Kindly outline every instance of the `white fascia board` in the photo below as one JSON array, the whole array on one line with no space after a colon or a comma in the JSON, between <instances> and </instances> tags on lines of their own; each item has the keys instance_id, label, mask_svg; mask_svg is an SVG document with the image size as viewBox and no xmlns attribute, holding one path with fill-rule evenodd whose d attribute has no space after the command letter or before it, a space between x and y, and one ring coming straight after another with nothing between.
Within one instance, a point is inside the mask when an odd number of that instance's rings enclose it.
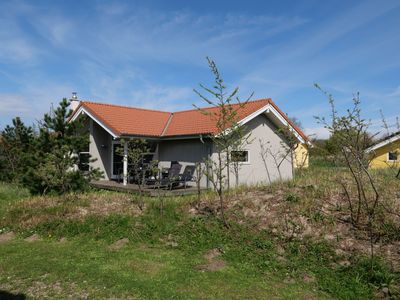
<instances>
[{"instance_id":1,"label":"white fascia board","mask_svg":"<svg viewBox=\"0 0 400 300\"><path fill-rule=\"evenodd\" d=\"M114 139L120 137L117 135L105 125L99 120L84 108L85 107L80 107L80 109L76 112L71 120L72 121L74 121L83 113L87 115L92 119L100 126L110 134Z\"/></svg>"},{"instance_id":2,"label":"white fascia board","mask_svg":"<svg viewBox=\"0 0 400 300\"><path fill-rule=\"evenodd\" d=\"M394 136L377 144L366 149L365 152L368 153L376 150L380 148L396 141L400 139L400 134L395 136Z\"/></svg>"},{"instance_id":3,"label":"white fascia board","mask_svg":"<svg viewBox=\"0 0 400 300\"><path fill-rule=\"evenodd\" d=\"M254 112L240 121L239 120L238 125L243 125L247 123L259 115L267 111L268 109L269 104L265 106ZM229 128L227 129L225 129L222 133L215 135L217 137L221 135L230 134L228 133L232 130Z\"/></svg>"},{"instance_id":4,"label":"white fascia board","mask_svg":"<svg viewBox=\"0 0 400 300\"><path fill-rule=\"evenodd\" d=\"M289 124L287 120L271 105L270 106L269 112L272 112L281 122L284 126L288 126L290 130L295 136L299 141L302 145L303 143L304 145L305 141L295 129L291 124Z\"/></svg>"},{"instance_id":5,"label":"white fascia board","mask_svg":"<svg viewBox=\"0 0 400 300\"><path fill-rule=\"evenodd\" d=\"M271 104L267 104L267 105L261 108L248 116L240 121L238 125L243 125L254 119L254 118L263 113L269 113L271 112L284 126L288 126L300 143L304 144L306 142L305 141L300 135L287 121Z\"/></svg>"},{"instance_id":6,"label":"white fascia board","mask_svg":"<svg viewBox=\"0 0 400 300\"><path fill-rule=\"evenodd\" d=\"M237 123L240 125L243 125L247 123L252 120L259 115L265 112L268 112L271 106L272 105L268 104L258 110L254 112Z\"/></svg>"}]
</instances>

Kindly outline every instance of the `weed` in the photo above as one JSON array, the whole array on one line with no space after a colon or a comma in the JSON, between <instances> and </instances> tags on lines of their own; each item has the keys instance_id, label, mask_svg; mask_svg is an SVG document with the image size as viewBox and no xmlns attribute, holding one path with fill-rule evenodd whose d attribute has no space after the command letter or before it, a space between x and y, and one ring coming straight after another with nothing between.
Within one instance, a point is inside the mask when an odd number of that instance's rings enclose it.
<instances>
[{"instance_id":1,"label":"weed","mask_svg":"<svg viewBox=\"0 0 400 300\"><path fill-rule=\"evenodd\" d=\"M296 203L298 203L300 200L300 196L295 193L290 192L290 193L287 194L285 198L287 202Z\"/></svg>"}]
</instances>

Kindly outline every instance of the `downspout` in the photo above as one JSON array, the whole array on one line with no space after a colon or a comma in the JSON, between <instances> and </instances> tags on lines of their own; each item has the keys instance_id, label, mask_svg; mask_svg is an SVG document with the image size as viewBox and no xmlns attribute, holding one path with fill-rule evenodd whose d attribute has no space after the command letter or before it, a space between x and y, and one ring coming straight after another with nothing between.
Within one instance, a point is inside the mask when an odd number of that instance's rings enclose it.
<instances>
[{"instance_id":1,"label":"downspout","mask_svg":"<svg viewBox=\"0 0 400 300\"><path fill-rule=\"evenodd\" d=\"M128 144L126 140L124 143L124 147L123 164L123 185L125 186L127 185L128 173Z\"/></svg>"}]
</instances>

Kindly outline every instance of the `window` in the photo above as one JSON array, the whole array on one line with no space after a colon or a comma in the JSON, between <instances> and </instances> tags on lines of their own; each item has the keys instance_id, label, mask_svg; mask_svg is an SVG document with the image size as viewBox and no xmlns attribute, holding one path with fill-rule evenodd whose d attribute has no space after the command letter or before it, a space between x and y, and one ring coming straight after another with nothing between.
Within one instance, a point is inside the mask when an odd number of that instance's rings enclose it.
<instances>
[{"instance_id":1,"label":"window","mask_svg":"<svg viewBox=\"0 0 400 300\"><path fill-rule=\"evenodd\" d=\"M388 160L391 161L397 161L398 157L398 152L394 151L395 152L389 152L388 155Z\"/></svg>"},{"instance_id":2,"label":"window","mask_svg":"<svg viewBox=\"0 0 400 300\"><path fill-rule=\"evenodd\" d=\"M89 152L80 152L79 155L78 169L82 171L89 171L90 167L89 162L90 164L90 156Z\"/></svg>"},{"instance_id":3,"label":"window","mask_svg":"<svg viewBox=\"0 0 400 300\"><path fill-rule=\"evenodd\" d=\"M119 154L123 147L119 142L113 142L112 151L112 175L117 176L117 175L122 174L123 162L123 156Z\"/></svg>"},{"instance_id":4,"label":"window","mask_svg":"<svg viewBox=\"0 0 400 300\"><path fill-rule=\"evenodd\" d=\"M231 161L236 162L249 162L249 154L247 150L242 150L244 151L231 151Z\"/></svg>"},{"instance_id":5,"label":"window","mask_svg":"<svg viewBox=\"0 0 400 300\"><path fill-rule=\"evenodd\" d=\"M78 155L79 160L78 161L78 169L82 171L89 171L90 167L90 151L89 153L90 143L88 138L86 142L87 143L82 144L80 148L77 150L79 150Z\"/></svg>"}]
</instances>

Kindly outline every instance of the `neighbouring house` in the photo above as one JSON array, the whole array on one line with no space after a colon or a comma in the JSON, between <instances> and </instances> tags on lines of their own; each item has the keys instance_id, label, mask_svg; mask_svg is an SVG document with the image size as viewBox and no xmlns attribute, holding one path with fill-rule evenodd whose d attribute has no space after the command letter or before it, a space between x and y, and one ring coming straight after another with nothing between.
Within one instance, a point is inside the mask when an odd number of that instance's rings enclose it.
<instances>
[{"instance_id":1,"label":"neighbouring house","mask_svg":"<svg viewBox=\"0 0 400 300\"><path fill-rule=\"evenodd\" d=\"M306 142L297 144L296 148L294 150L294 167L299 169L304 168L308 168L309 164L309 148L311 145L307 139Z\"/></svg>"},{"instance_id":2,"label":"neighbouring house","mask_svg":"<svg viewBox=\"0 0 400 300\"><path fill-rule=\"evenodd\" d=\"M371 155L370 162L370 167L373 168L398 167L400 167L400 131L383 138L376 143L365 151Z\"/></svg>"},{"instance_id":3,"label":"neighbouring house","mask_svg":"<svg viewBox=\"0 0 400 300\"><path fill-rule=\"evenodd\" d=\"M138 138L146 139L151 149L147 159L159 161L160 167L168 167L172 161L179 161L183 166L203 162L207 159L214 159L216 154L210 136L218 134L214 121L208 116L196 109L174 112L170 112L83 101L78 101L74 96L70 104L74 110L70 121L85 117L90 135L90 143L87 151L95 161L91 163L92 167L99 168L102 172L105 180L117 179L121 174L126 177L125 159L117 154L116 148L121 146L121 139ZM250 141L236 156L239 160L239 184L253 184L264 183L268 181L268 175L272 180L283 179L290 179L293 175L293 167L308 165L308 146L311 145L305 134L283 113L271 99L262 99L248 102L238 110L238 121L245 126L246 133L251 135ZM276 132L283 126L288 127L299 143L295 154L287 156L280 165L278 170L273 157L268 154L264 162L261 156L261 141L270 147L272 153L286 152L287 140ZM209 187L210 184L204 175L201 182L202 187ZM210 112L217 112L217 107L204 108ZM294 162L293 157L298 161Z\"/></svg>"}]
</instances>

